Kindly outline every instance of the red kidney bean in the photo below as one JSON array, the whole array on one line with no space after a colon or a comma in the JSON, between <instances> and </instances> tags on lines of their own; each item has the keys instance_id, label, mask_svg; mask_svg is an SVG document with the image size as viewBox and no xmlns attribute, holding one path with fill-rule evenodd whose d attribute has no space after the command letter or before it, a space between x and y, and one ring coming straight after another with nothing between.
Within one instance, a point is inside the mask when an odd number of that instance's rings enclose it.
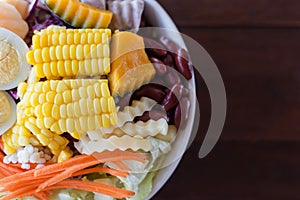
<instances>
[{"instance_id":1,"label":"red kidney bean","mask_svg":"<svg viewBox=\"0 0 300 200\"><path fill-rule=\"evenodd\" d=\"M167 49L169 51L172 53L178 52L177 51L179 48L177 44L171 40L164 36L161 36L160 39L160 41Z\"/></svg>"},{"instance_id":2,"label":"red kidney bean","mask_svg":"<svg viewBox=\"0 0 300 200\"><path fill-rule=\"evenodd\" d=\"M182 48L180 48L174 56L174 58L177 70L188 80L190 80L192 77L192 64L189 60L189 58L188 54L186 50Z\"/></svg>"},{"instance_id":3,"label":"red kidney bean","mask_svg":"<svg viewBox=\"0 0 300 200\"><path fill-rule=\"evenodd\" d=\"M169 71L165 74L164 78L167 85L171 87L172 86L176 84L181 83L181 80L178 74L177 74L178 72L174 70L167 70Z\"/></svg>"},{"instance_id":4,"label":"red kidney bean","mask_svg":"<svg viewBox=\"0 0 300 200\"><path fill-rule=\"evenodd\" d=\"M189 99L187 97L183 97L180 101L180 102L175 109L174 116L174 123L178 130L179 126L181 128L185 128L187 120L188 120L190 108L191 104ZM183 115L182 119L184 120L181 123L181 116Z\"/></svg>"},{"instance_id":5,"label":"red kidney bean","mask_svg":"<svg viewBox=\"0 0 300 200\"><path fill-rule=\"evenodd\" d=\"M145 49L148 54L154 56L161 57L165 57L167 54L166 48L160 43L152 39L144 37Z\"/></svg>"},{"instance_id":6,"label":"red kidney bean","mask_svg":"<svg viewBox=\"0 0 300 200\"><path fill-rule=\"evenodd\" d=\"M152 57L149 57L149 59L152 63L155 68L156 71L158 75L162 75L166 73L167 72L167 68L164 63L160 60L156 58Z\"/></svg>"},{"instance_id":7,"label":"red kidney bean","mask_svg":"<svg viewBox=\"0 0 300 200\"><path fill-rule=\"evenodd\" d=\"M162 118L164 118L168 123L169 121L169 120L166 114L166 113L163 112L158 110L152 110L144 112L142 116L139 116L135 117L134 121L137 122L137 121L141 121L146 122L151 119L154 120L158 120Z\"/></svg>"},{"instance_id":8,"label":"red kidney bean","mask_svg":"<svg viewBox=\"0 0 300 200\"><path fill-rule=\"evenodd\" d=\"M168 92L164 99L163 98L162 104L161 104L166 111L169 111L177 105L182 96L182 91L183 85L179 84L175 84Z\"/></svg>"},{"instance_id":9,"label":"red kidney bean","mask_svg":"<svg viewBox=\"0 0 300 200\"><path fill-rule=\"evenodd\" d=\"M172 110L167 112L167 116L169 120L168 123L170 125L174 125L175 124L174 119L174 109L172 109Z\"/></svg>"},{"instance_id":10,"label":"red kidney bean","mask_svg":"<svg viewBox=\"0 0 300 200\"><path fill-rule=\"evenodd\" d=\"M175 68L174 59L173 61L173 56L169 53L168 53L165 58L164 61L164 63L168 66L166 67L170 67Z\"/></svg>"},{"instance_id":11,"label":"red kidney bean","mask_svg":"<svg viewBox=\"0 0 300 200\"><path fill-rule=\"evenodd\" d=\"M156 101L159 103L161 103L166 95L165 88L164 86L157 84L153 83L149 83L151 84L144 85L140 88L135 91L134 92L131 97L130 102L130 106L133 100L138 100L142 97L147 97Z\"/></svg>"}]
</instances>

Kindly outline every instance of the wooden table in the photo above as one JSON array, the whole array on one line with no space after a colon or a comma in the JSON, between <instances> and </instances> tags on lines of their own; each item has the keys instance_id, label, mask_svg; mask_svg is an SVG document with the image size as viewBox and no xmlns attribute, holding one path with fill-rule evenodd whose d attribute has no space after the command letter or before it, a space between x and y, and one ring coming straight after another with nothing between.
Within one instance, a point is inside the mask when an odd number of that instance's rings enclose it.
<instances>
[{"instance_id":1,"label":"wooden table","mask_svg":"<svg viewBox=\"0 0 300 200\"><path fill-rule=\"evenodd\" d=\"M197 155L207 128L210 116L208 92L201 77L197 77L198 95L201 99L200 108L202 117L197 137L185 156L175 173L164 187L153 199L158 200L166 199L207 200L240 199L244 200L253 199L300 199L300 86L300 0L262 0L258 1L246 0L159 0L172 17L181 31L198 41L210 54L216 63L221 73L225 83L228 101L228 109L226 123L220 140L214 150L205 159L199 159Z\"/></svg>"}]
</instances>

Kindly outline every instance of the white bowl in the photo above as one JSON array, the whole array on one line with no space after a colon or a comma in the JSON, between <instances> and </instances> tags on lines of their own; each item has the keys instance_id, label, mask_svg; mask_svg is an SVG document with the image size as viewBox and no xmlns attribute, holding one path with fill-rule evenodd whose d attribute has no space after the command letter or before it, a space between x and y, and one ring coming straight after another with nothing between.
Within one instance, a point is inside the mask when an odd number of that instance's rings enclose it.
<instances>
[{"instance_id":1,"label":"white bowl","mask_svg":"<svg viewBox=\"0 0 300 200\"><path fill-rule=\"evenodd\" d=\"M172 150L167 154L164 165L167 167L160 169L155 178L153 184L153 188L151 194L145 199L151 199L163 186L171 176L174 172L180 161L184 153L188 146L191 136L194 122L196 107L195 82L194 75L193 78L189 81L191 93L190 95L191 105L190 109L189 118L185 129L179 132L176 139L172 145ZM144 13L147 20L152 26L157 27L169 29L168 32L168 37L174 41L175 41L182 47L186 48L186 47L182 39L176 26L166 11L162 8L160 4L154 0L145 0L145 9ZM174 158L178 158L175 161Z\"/></svg>"}]
</instances>

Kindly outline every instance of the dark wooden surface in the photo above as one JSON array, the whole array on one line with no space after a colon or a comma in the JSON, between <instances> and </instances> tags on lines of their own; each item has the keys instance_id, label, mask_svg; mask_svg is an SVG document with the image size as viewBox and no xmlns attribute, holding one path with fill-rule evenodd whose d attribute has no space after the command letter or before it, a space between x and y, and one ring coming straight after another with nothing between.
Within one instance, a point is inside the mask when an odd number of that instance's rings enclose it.
<instances>
[{"instance_id":1,"label":"dark wooden surface","mask_svg":"<svg viewBox=\"0 0 300 200\"><path fill-rule=\"evenodd\" d=\"M233 200L272 199L300 199L300 82L300 0L262 0L258 1L248 0L159 0L174 20L181 31L195 39L208 51L220 70L225 83L228 101L228 109L226 123L221 138L214 150L205 159L199 159L197 155L208 124L210 115L208 94L201 77L196 78L199 90L198 96L202 99L200 106L202 118L197 136L175 173L164 187L153 199L157 200L170 199L212 200L227 199Z\"/></svg>"}]
</instances>

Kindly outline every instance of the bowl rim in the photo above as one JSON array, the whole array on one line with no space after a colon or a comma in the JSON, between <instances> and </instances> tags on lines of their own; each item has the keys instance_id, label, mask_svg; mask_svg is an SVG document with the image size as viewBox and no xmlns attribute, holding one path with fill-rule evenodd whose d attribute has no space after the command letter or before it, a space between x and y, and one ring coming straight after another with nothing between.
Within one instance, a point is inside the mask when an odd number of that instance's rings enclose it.
<instances>
[{"instance_id":1,"label":"bowl rim","mask_svg":"<svg viewBox=\"0 0 300 200\"><path fill-rule=\"evenodd\" d=\"M194 91L190 97L191 101L191 106L189 116L189 121L185 130L188 134L189 137L183 141L184 150L179 158L174 162L172 164L160 169L154 179L153 184L152 191L145 200L148 200L155 196L163 186L164 186L174 173L191 141L191 135L193 128L196 110L196 88L195 77L194 72L192 78L189 82L192 87ZM187 49L183 39L179 34L179 31L173 20L163 7L155 0L145 0L145 7L144 14L147 19L153 26L166 29L175 32L173 33L178 33L176 36L176 40L183 48ZM152 17L146 17L150 15ZM168 156L171 152L166 155ZM181 133L179 131L178 135ZM176 140L179 138L177 136Z\"/></svg>"}]
</instances>

